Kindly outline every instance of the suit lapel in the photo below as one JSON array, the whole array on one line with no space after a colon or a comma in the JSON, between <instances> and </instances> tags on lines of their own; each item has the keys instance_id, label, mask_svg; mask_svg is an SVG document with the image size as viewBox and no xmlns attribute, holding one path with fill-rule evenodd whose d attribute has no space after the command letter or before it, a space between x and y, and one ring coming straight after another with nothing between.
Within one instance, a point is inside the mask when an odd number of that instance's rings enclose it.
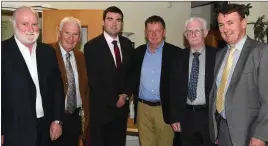
<instances>
[{"instance_id":1,"label":"suit lapel","mask_svg":"<svg viewBox=\"0 0 268 146\"><path fill-rule=\"evenodd\" d=\"M81 88L82 87L83 87L82 83L85 82L81 80L83 79L79 77L82 76L81 73L82 72L81 69L82 71L81 66L78 56L78 51L74 49L73 51L74 51L75 60L77 69L78 77L79 85L80 95L82 93Z\"/></svg>"},{"instance_id":2,"label":"suit lapel","mask_svg":"<svg viewBox=\"0 0 268 146\"><path fill-rule=\"evenodd\" d=\"M32 82L33 81L30 73L26 63L23 57L23 55L22 55L16 42L14 37L14 35L11 39L10 45L11 43L13 46L9 48L11 49L15 49L13 50L14 52L14 57L13 57L16 61L14 62L16 62L18 67L20 67L19 71L22 71L20 72L26 75L30 77L28 78L31 78Z\"/></svg>"},{"instance_id":3,"label":"suit lapel","mask_svg":"<svg viewBox=\"0 0 268 146\"><path fill-rule=\"evenodd\" d=\"M101 35L101 40L99 41L101 41L100 45L101 45L99 49L102 49L104 57L102 58L106 58L109 63L114 69L116 69L116 65L115 64L114 59L111 52L108 44L104 36L104 34Z\"/></svg>"},{"instance_id":4,"label":"suit lapel","mask_svg":"<svg viewBox=\"0 0 268 146\"><path fill-rule=\"evenodd\" d=\"M135 67L139 68L137 70L138 75L139 73L139 79L140 81L142 66L143 62L146 52L147 48L147 44L146 46L145 44L143 48L139 48L142 50L137 49L139 50L135 50L138 54L137 53L135 57L138 57L134 59L137 59L137 66Z\"/></svg>"},{"instance_id":5,"label":"suit lapel","mask_svg":"<svg viewBox=\"0 0 268 146\"><path fill-rule=\"evenodd\" d=\"M64 83L67 82L68 82L67 77L65 66L64 62L60 48L59 43L58 45L58 41L55 45L56 56L57 56L59 68L60 68L61 75Z\"/></svg>"},{"instance_id":6,"label":"suit lapel","mask_svg":"<svg viewBox=\"0 0 268 146\"><path fill-rule=\"evenodd\" d=\"M164 44L162 48L162 56L161 67L160 82L160 90L161 88L161 87L164 77L163 78L164 74L163 75L165 68L164 67L166 63L166 61L168 58L168 48L165 48L166 44L166 42L164 42Z\"/></svg>"},{"instance_id":7,"label":"suit lapel","mask_svg":"<svg viewBox=\"0 0 268 146\"><path fill-rule=\"evenodd\" d=\"M183 75L182 75L184 78L186 84L186 88L188 91L189 73L190 75L189 68L189 64L190 52L190 48L186 48L188 50L186 50L184 55L183 53L184 58L183 59L182 65Z\"/></svg>"},{"instance_id":8,"label":"suit lapel","mask_svg":"<svg viewBox=\"0 0 268 146\"><path fill-rule=\"evenodd\" d=\"M216 60L215 65L215 71L217 71L213 74L218 75L218 73L221 67L223 61L228 49L227 45L224 49L223 47L223 51L218 53L217 54L217 58L220 58ZM216 75L215 77L217 77Z\"/></svg>"},{"instance_id":9,"label":"suit lapel","mask_svg":"<svg viewBox=\"0 0 268 146\"><path fill-rule=\"evenodd\" d=\"M239 79L241 75L241 71L242 71L244 67L250 51L252 47L250 47L251 43L250 45L250 40L248 37L244 45L241 53L239 57L238 61L236 65L233 73L232 76L228 90L229 88L230 90L232 86L236 83L237 79Z\"/></svg>"},{"instance_id":10,"label":"suit lapel","mask_svg":"<svg viewBox=\"0 0 268 146\"><path fill-rule=\"evenodd\" d=\"M125 57L127 56L126 53L125 47L126 48L127 47L125 42L122 40L120 36L119 35L119 40L121 48L122 55L121 53L122 59L121 64L125 64L124 63L126 59Z\"/></svg>"},{"instance_id":11,"label":"suit lapel","mask_svg":"<svg viewBox=\"0 0 268 146\"><path fill-rule=\"evenodd\" d=\"M213 76L213 71L212 69L214 65L215 61L215 57L212 55L216 55L212 53L210 49L209 48L208 50L206 46L206 53L205 66L205 85L206 85L205 89L209 88L207 86L207 85L209 78L213 77L214 75Z\"/></svg>"},{"instance_id":12,"label":"suit lapel","mask_svg":"<svg viewBox=\"0 0 268 146\"><path fill-rule=\"evenodd\" d=\"M41 45L38 41L37 43L36 50L36 62L37 68L38 78L40 90L40 94L43 96L44 96L44 92L46 91L43 91L44 89L43 85L47 84L46 83L45 73L44 75L45 71L46 72L45 68L43 68L43 67L47 66L43 64L47 58L43 58L44 54L42 51L44 48L43 49Z\"/></svg>"}]
</instances>

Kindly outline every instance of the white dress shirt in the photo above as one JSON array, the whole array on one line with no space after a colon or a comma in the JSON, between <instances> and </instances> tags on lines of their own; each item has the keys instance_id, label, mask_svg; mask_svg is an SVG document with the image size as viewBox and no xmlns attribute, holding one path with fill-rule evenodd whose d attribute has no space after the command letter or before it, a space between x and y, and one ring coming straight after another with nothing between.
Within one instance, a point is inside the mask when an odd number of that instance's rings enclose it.
<instances>
[{"instance_id":1,"label":"white dress shirt","mask_svg":"<svg viewBox=\"0 0 268 146\"><path fill-rule=\"evenodd\" d=\"M193 101L191 102L188 97L187 99L187 104L192 105L205 105L206 103L205 86L205 68L206 52L204 47L198 51L200 54L198 58L199 60L199 70L198 79L196 95L196 99ZM195 52L192 48L190 52L189 63L189 75L188 80L190 83L190 77L192 65L193 57L194 59L193 53Z\"/></svg>"},{"instance_id":2,"label":"white dress shirt","mask_svg":"<svg viewBox=\"0 0 268 146\"><path fill-rule=\"evenodd\" d=\"M118 48L119 46L121 60L122 60L122 56L123 58L121 48L119 40L119 39L118 35L115 39L113 38L110 36L104 31L104 36L109 47L113 57L115 64L116 66L116 60L114 50L114 44L112 42L115 40L117 41Z\"/></svg>"},{"instance_id":3,"label":"white dress shirt","mask_svg":"<svg viewBox=\"0 0 268 146\"><path fill-rule=\"evenodd\" d=\"M71 52L68 52L71 54L70 58L70 62L73 70L75 81L76 88L77 102L77 107L82 107L82 103L81 98L79 87L78 72L77 66L74 53L72 50ZM67 53L63 48L59 42L59 44L61 52L65 67L66 67L66 55ZM65 110L66 108L67 102L67 98L65 98Z\"/></svg>"},{"instance_id":4,"label":"white dress shirt","mask_svg":"<svg viewBox=\"0 0 268 146\"><path fill-rule=\"evenodd\" d=\"M38 75L37 69L36 56L36 50L37 44L35 43L32 48L32 52L30 54L30 52L29 48L28 48L21 43L15 36L15 40L23 57L25 61L31 76L35 85L36 89L36 112L37 118L43 117L44 115L40 90Z\"/></svg>"}]
</instances>

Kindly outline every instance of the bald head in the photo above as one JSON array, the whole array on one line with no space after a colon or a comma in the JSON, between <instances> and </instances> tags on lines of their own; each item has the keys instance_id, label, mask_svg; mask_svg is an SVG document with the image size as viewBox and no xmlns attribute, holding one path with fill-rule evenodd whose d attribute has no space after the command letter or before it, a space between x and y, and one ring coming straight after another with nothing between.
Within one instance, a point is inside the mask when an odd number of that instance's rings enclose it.
<instances>
[{"instance_id":1,"label":"bald head","mask_svg":"<svg viewBox=\"0 0 268 146\"><path fill-rule=\"evenodd\" d=\"M11 21L12 19L12 21L15 34L14 34L19 41L23 44L30 47L34 44L37 39L39 35L38 16L38 14L30 7L25 6L18 8L13 14Z\"/></svg>"},{"instance_id":2,"label":"bald head","mask_svg":"<svg viewBox=\"0 0 268 146\"><path fill-rule=\"evenodd\" d=\"M31 14L35 16L38 21L38 13L35 11L30 7L27 6L23 6L17 9L13 12L12 20L15 21L20 17L22 17L20 16L27 14L25 15Z\"/></svg>"}]
</instances>

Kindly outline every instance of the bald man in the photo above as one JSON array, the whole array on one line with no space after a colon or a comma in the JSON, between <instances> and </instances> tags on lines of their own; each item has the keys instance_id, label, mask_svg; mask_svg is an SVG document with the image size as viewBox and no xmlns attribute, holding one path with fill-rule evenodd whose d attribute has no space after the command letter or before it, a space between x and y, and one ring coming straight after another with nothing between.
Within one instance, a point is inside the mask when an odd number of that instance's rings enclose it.
<instances>
[{"instance_id":1,"label":"bald man","mask_svg":"<svg viewBox=\"0 0 268 146\"><path fill-rule=\"evenodd\" d=\"M39 35L38 14L29 7L21 7L15 11L11 19L15 34L9 39L2 42L1 55L1 74L2 78L1 82L2 86L1 119L1 125L2 129L1 133L2 137L2 144L5 146L50 146L51 142L61 136L62 130L62 119L64 112L64 97L63 86L61 76L57 62L56 54L54 49L48 45L36 41Z\"/></svg>"}]
</instances>

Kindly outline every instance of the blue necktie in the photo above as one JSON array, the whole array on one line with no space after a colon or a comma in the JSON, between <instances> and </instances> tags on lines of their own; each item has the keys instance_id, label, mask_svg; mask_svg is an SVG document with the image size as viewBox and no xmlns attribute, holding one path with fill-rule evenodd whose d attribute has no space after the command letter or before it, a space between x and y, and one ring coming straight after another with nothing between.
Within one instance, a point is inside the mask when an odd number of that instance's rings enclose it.
<instances>
[{"instance_id":1,"label":"blue necktie","mask_svg":"<svg viewBox=\"0 0 268 146\"><path fill-rule=\"evenodd\" d=\"M193 52L194 59L193 57L191 72L190 76L190 80L188 88L188 98L192 103L196 98L197 84L198 80L199 70L199 58L198 58L200 54L199 52L195 52L194 54Z\"/></svg>"}]
</instances>

